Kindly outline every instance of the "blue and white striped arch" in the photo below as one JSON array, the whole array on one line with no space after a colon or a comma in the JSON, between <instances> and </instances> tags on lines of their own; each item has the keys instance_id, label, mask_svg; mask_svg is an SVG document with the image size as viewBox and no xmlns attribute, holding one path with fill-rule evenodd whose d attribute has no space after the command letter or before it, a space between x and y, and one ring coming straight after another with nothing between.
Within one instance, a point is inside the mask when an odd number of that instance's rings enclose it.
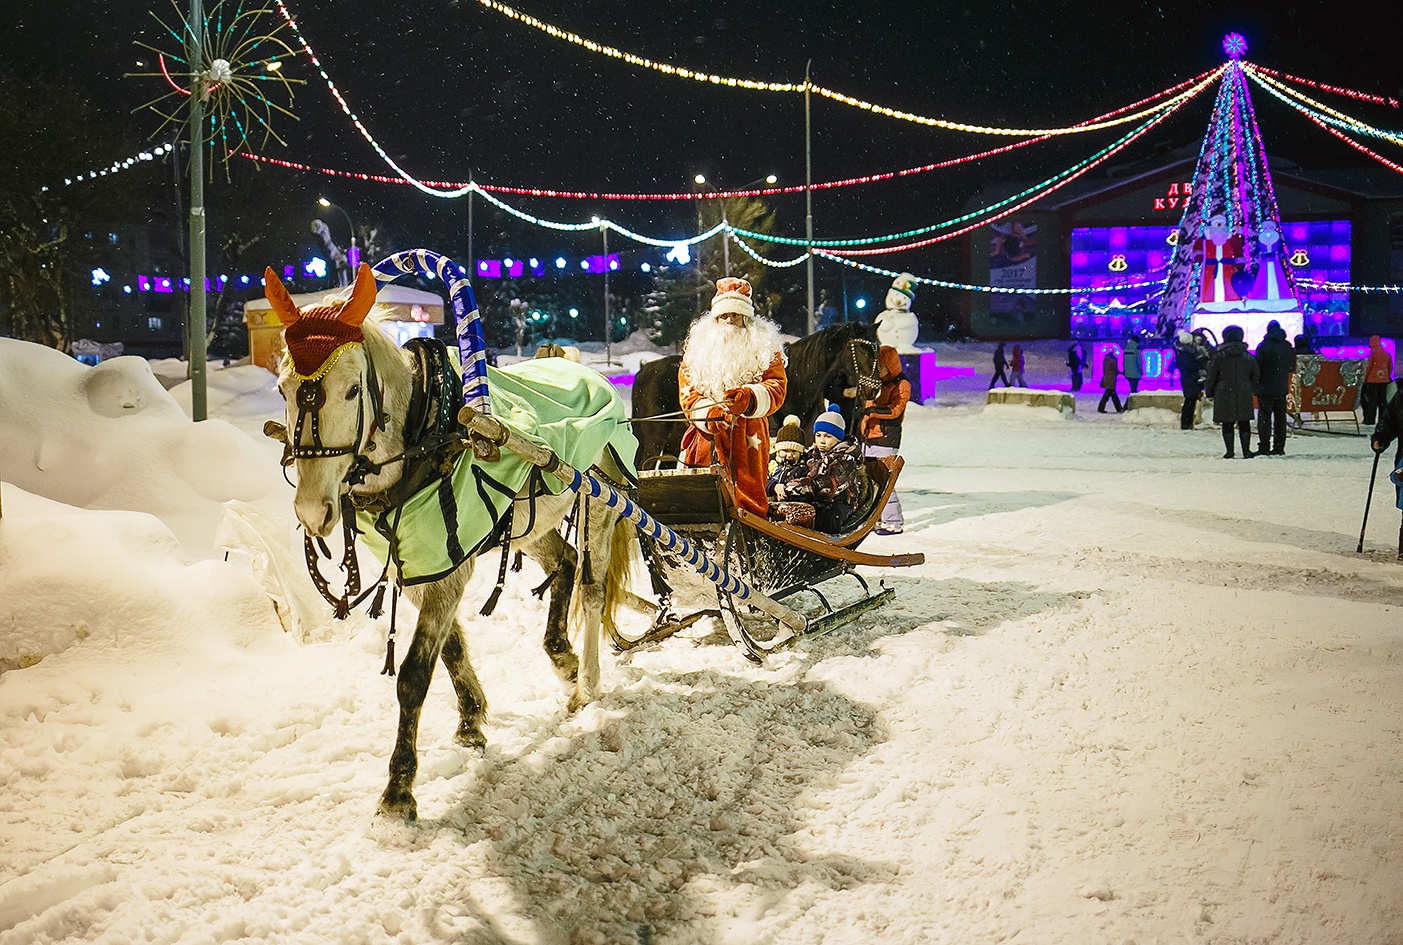
<instances>
[{"instance_id":1,"label":"blue and white striped arch","mask_svg":"<svg viewBox=\"0 0 1403 945\"><path fill-rule=\"evenodd\" d=\"M372 267L376 278L379 282L391 282L403 275L414 274L437 276L448 288L463 372L464 402L482 414L492 415L487 375L487 348L482 321L466 271L447 257L425 248L395 253Z\"/></svg>"}]
</instances>

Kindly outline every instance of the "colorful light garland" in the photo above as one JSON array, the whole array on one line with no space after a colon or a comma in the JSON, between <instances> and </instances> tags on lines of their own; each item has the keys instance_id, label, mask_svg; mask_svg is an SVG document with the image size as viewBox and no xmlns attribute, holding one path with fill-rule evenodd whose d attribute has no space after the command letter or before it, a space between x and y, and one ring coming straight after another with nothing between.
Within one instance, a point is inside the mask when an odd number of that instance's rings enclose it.
<instances>
[{"instance_id":1,"label":"colorful light garland","mask_svg":"<svg viewBox=\"0 0 1403 945\"><path fill-rule=\"evenodd\" d=\"M1381 129L1338 111L1303 94L1269 77L1249 69L1249 73L1261 87L1299 111L1316 114L1320 121L1403 146L1403 133Z\"/></svg>"},{"instance_id":2,"label":"colorful light garland","mask_svg":"<svg viewBox=\"0 0 1403 945\"><path fill-rule=\"evenodd\" d=\"M824 240L812 241L768 235L739 228L734 229L739 235L784 245L802 245L828 249L864 246L879 242L902 239L978 219L973 224L927 239L895 246L848 250L844 255L851 256L893 253L921 247L959 236L983 225L1005 217L1059 189L1111 157L1173 113L1172 109L1162 113L1086 160L1017 194L986 207L937 224L887 236L845 240Z\"/></svg>"},{"instance_id":3,"label":"colorful light garland","mask_svg":"<svg viewBox=\"0 0 1403 945\"><path fill-rule=\"evenodd\" d=\"M849 240L818 240L812 245L830 248L843 248L904 239L984 217L968 227L922 242L901 246L851 251L851 255L868 255L899 251L955 237L978 226L1014 212L1064 185L1112 156L1165 118L1208 84L1204 82L1177 97L1175 106L1160 113L1136 129L1091 157L1041 183L983 209L967 213L948 221L900 233ZM637 233L605 218L594 218L588 223L566 223L544 219L513 207L473 181L461 188L463 193L475 192L500 209L526 222L545 228L568 232L580 232L595 229L609 229L637 242L660 247L673 247L703 242L727 228L723 222L704 232L688 238L656 238ZM784 245L808 245L806 240L776 236L738 228L729 228L738 234L762 241ZM260 158L268 163L283 166L293 163L274 159ZM983 216L1010 204L1008 210L993 216ZM1029 199L1014 203L1025 197Z\"/></svg>"},{"instance_id":4,"label":"colorful light garland","mask_svg":"<svg viewBox=\"0 0 1403 945\"><path fill-rule=\"evenodd\" d=\"M801 193L806 191L858 185L945 168L985 158L1049 139L1056 132L1046 132L1015 143L948 160L901 170L820 183L807 187L800 185L732 191L649 193L620 193L569 191L561 189L478 185L484 190L521 195L582 199L631 200L688 200ZM327 73L283 0L278 0L279 9L341 108L364 138L388 166L395 170L398 178L303 165L249 154L244 155L252 159L294 169L315 170L328 175L371 181L409 184L432 196L455 199L470 192L469 182L435 181L415 178L398 166L354 113L343 95ZM1219 67L1073 127L1080 130L1092 130L1130 121L1141 115L1150 115L1173 109L1216 79L1223 67ZM1168 100L1135 114L1124 113L1171 95Z\"/></svg>"},{"instance_id":5,"label":"colorful light garland","mask_svg":"<svg viewBox=\"0 0 1403 945\"><path fill-rule=\"evenodd\" d=\"M496 0L477 0L481 5L511 19L593 52L665 74L715 85L781 93L811 92L837 102L887 117L948 130L982 134L1027 137L1076 134L1131 122L1155 113L1160 106L1138 113L1101 121L1090 121L1062 127L1037 129L1003 128L948 121L881 106L810 83L779 83L760 80L735 78L691 70L642 57L593 41L530 16Z\"/></svg>"},{"instance_id":6,"label":"colorful light garland","mask_svg":"<svg viewBox=\"0 0 1403 945\"><path fill-rule=\"evenodd\" d=\"M1337 86L1329 85L1298 77L1265 67L1258 64L1252 64L1252 70L1263 73L1283 81L1293 82L1300 85L1305 85L1323 91L1374 103L1399 108L1399 100L1388 97L1366 93Z\"/></svg>"}]
</instances>

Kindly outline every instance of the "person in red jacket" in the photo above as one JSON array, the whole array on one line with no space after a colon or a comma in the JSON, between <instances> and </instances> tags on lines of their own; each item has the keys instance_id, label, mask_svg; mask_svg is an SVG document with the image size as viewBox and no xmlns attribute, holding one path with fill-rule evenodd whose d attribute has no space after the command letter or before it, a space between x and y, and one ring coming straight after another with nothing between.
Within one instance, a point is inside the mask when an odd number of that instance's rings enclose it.
<instances>
[{"instance_id":1,"label":"person in red jacket","mask_svg":"<svg viewBox=\"0 0 1403 945\"><path fill-rule=\"evenodd\" d=\"M679 402L690 424L683 437L681 460L684 466L705 467L717 462L726 468L735 482L737 504L762 517L767 513L766 483L769 454L769 417L785 400L788 382L778 326L754 312L749 281L729 277L720 279L710 311L694 323L685 342L679 373Z\"/></svg>"},{"instance_id":2,"label":"person in red jacket","mask_svg":"<svg viewBox=\"0 0 1403 945\"><path fill-rule=\"evenodd\" d=\"M878 457L899 455L904 413L911 396L911 386L903 371L898 352L891 346L882 346L879 350L879 371L881 387L876 397L866 402L861 429L866 443L864 455ZM883 509L881 523L874 530L880 535L900 534L904 529L904 515L898 495L894 489Z\"/></svg>"},{"instance_id":3,"label":"person in red jacket","mask_svg":"<svg viewBox=\"0 0 1403 945\"><path fill-rule=\"evenodd\" d=\"M1390 355L1383 347L1381 337L1373 334L1369 340L1370 350L1365 370L1365 379L1361 396L1361 403L1363 411L1363 422L1367 425L1374 424L1378 409L1383 405L1386 388L1392 379L1393 364Z\"/></svg>"}]
</instances>

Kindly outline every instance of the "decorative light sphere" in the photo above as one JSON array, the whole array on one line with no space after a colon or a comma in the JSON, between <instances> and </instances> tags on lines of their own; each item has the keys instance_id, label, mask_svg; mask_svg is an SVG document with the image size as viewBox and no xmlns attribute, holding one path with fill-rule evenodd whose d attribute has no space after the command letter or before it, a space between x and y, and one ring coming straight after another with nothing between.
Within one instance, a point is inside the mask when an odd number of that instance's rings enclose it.
<instances>
[{"instance_id":1,"label":"decorative light sphere","mask_svg":"<svg viewBox=\"0 0 1403 945\"><path fill-rule=\"evenodd\" d=\"M1236 32L1231 32L1225 36L1222 42L1222 48L1229 58L1235 60L1242 58L1247 50L1247 42L1244 36Z\"/></svg>"}]
</instances>

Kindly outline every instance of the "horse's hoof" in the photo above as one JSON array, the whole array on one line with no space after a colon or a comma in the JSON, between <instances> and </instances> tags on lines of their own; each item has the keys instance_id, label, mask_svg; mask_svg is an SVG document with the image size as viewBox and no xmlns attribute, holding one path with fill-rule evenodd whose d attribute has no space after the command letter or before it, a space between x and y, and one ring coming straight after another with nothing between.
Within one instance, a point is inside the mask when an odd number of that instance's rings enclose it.
<instances>
[{"instance_id":1,"label":"horse's hoof","mask_svg":"<svg viewBox=\"0 0 1403 945\"><path fill-rule=\"evenodd\" d=\"M455 742L462 747L474 749L480 752L484 751L487 743L486 737L480 729L473 727L465 727L459 729L454 738Z\"/></svg>"},{"instance_id":2,"label":"horse's hoof","mask_svg":"<svg viewBox=\"0 0 1403 945\"><path fill-rule=\"evenodd\" d=\"M388 788L380 801L378 807L378 813L383 816L400 819L408 823L415 823L417 819L417 806L415 800L411 794L399 795L393 795Z\"/></svg>"},{"instance_id":3,"label":"horse's hoof","mask_svg":"<svg viewBox=\"0 0 1403 945\"><path fill-rule=\"evenodd\" d=\"M552 662L555 672L564 682L572 684L577 681L579 661L577 656L572 652L551 656Z\"/></svg>"},{"instance_id":4,"label":"horse's hoof","mask_svg":"<svg viewBox=\"0 0 1403 945\"><path fill-rule=\"evenodd\" d=\"M584 695L578 692L574 692L571 696L567 704L567 710L572 714L577 712L595 700L595 697Z\"/></svg>"}]
</instances>

